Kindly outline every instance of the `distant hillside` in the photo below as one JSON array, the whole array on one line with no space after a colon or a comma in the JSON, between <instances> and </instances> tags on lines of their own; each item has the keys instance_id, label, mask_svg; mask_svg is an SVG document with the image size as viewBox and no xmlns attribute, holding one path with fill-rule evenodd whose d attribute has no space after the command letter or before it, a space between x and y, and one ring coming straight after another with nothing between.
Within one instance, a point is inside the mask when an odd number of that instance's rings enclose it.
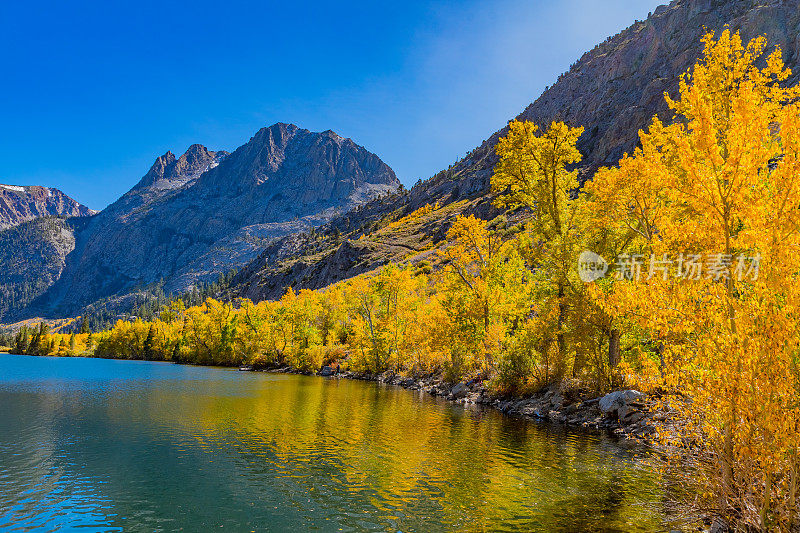
<instances>
[{"instance_id":1,"label":"distant hillside","mask_svg":"<svg viewBox=\"0 0 800 533\"><path fill-rule=\"evenodd\" d=\"M74 231L87 219L68 219L47 216L34 219L4 230L0 232L0 311L0 317L13 310L23 308L43 293L60 277L66 262L66 256L73 251L75 244Z\"/></svg>"},{"instance_id":2,"label":"distant hillside","mask_svg":"<svg viewBox=\"0 0 800 533\"><path fill-rule=\"evenodd\" d=\"M38 217L49 216L69 217L88 216L94 214L95 212L71 198L58 189L36 186L25 186L0 184L0 230L14 226Z\"/></svg>"},{"instance_id":3,"label":"distant hillside","mask_svg":"<svg viewBox=\"0 0 800 533\"><path fill-rule=\"evenodd\" d=\"M157 284L168 293L181 293L202 282L214 281L220 274L239 267L255 257L271 240L317 226L367 201L395 190L400 185L393 171L374 154L331 131L314 133L289 124L276 124L258 131L247 143L231 153L210 151L201 145L194 145L178 158L170 152L158 158L144 177L124 196L91 219L75 236L74 250L68 256L63 270L49 289L25 309L18 309L10 318L31 316L60 317L78 314L84 306L102 300L112 307L116 297L124 308L125 296Z\"/></svg>"},{"instance_id":4,"label":"distant hillside","mask_svg":"<svg viewBox=\"0 0 800 533\"><path fill-rule=\"evenodd\" d=\"M599 166L615 164L624 153L632 150L638 141L638 131L646 127L654 114L667 115L663 93L676 93L679 77L700 57L704 32L730 27L741 32L746 40L765 33L771 46L781 46L785 62L795 71L795 81L800 71L800 0L676 0L589 51L516 118L546 125L557 119L586 129L578 144L584 156L581 173L588 180ZM240 271L227 294L260 300L280 297L287 287L318 288L392 261L417 262L436 258L430 251L415 248L438 247L454 215L470 212L488 219L501 213L492 207L489 191L491 173L497 160L494 150L499 138L507 131L502 128L455 165L407 191L370 204L338 218L309 235L287 237L270 245L262 254ZM440 209L411 222L401 232L388 224L425 205L439 202Z\"/></svg>"}]
</instances>

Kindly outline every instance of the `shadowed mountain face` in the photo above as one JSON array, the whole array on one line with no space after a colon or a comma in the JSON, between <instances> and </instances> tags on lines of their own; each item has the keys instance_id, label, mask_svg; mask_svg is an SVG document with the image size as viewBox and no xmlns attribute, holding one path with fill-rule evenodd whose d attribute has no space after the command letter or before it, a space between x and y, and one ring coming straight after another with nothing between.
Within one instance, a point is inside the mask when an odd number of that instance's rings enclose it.
<instances>
[{"instance_id":1,"label":"shadowed mountain face","mask_svg":"<svg viewBox=\"0 0 800 533\"><path fill-rule=\"evenodd\" d=\"M0 184L0 230L14 226L38 217L49 216L71 217L88 216L95 212L76 201L57 189L38 186L21 186Z\"/></svg>"},{"instance_id":2,"label":"shadowed mountain face","mask_svg":"<svg viewBox=\"0 0 800 533\"><path fill-rule=\"evenodd\" d=\"M47 216L36 218L6 229L0 232L0 316L25 306L48 289L60 276L64 268L67 255L74 250L76 228L85 223L88 218L63 218Z\"/></svg>"},{"instance_id":3,"label":"shadowed mountain face","mask_svg":"<svg viewBox=\"0 0 800 533\"><path fill-rule=\"evenodd\" d=\"M615 164L625 152L632 151L638 141L638 131L647 127L654 115L670 118L663 93L676 94L680 75L687 71L702 53L702 38L706 31L740 30L745 41L765 34L770 47L780 46L785 62L794 70L793 84L800 78L800 0L675 0L585 53L572 67L517 117L546 127L551 121L562 120L573 126L584 126L585 132L577 144L583 155L581 177L589 180L599 166ZM318 238L312 241L288 237L274 243L237 275L230 294L258 300L280 297L285 288L318 288L381 265L390 260L419 261L430 257L409 252L408 243L428 240L433 245L439 243L457 212L490 218L500 213L490 203L490 179L496 161L495 146L508 129L504 128L492 135L452 168L418 184L405 194L374 202L357 211L337 218L317 233L327 235L323 241ZM438 202L443 206L463 201L457 209L442 209L438 220L428 220L413 240L401 239L376 229L380 221L398 217L424 205ZM362 234L368 234L367 242L354 240Z\"/></svg>"},{"instance_id":4,"label":"shadowed mountain face","mask_svg":"<svg viewBox=\"0 0 800 533\"><path fill-rule=\"evenodd\" d=\"M199 281L211 281L220 274L243 265L275 238L313 227L376 196L395 190L400 185L393 171L374 154L333 132L313 133L289 124L278 124L261 130L246 144L231 153L211 151L195 144L177 159L171 152L159 157L139 183L117 201L95 216L75 235L75 246L58 281L21 315L65 316L78 313L86 305L102 299L113 298L162 282L166 292L183 292Z\"/></svg>"}]
</instances>

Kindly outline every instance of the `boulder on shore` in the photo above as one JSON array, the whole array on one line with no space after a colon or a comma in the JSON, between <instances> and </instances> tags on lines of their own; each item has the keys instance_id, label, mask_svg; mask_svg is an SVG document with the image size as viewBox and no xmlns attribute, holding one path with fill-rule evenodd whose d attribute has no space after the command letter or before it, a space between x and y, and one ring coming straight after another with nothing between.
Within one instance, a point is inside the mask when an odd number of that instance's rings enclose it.
<instances>
[{"instance_id":1,"label":"boulder on shore","mask_svg":"<svg viewBox=\"0 0 800 533\"><path fill-rule=\"evenodd\" d=\"M623 390L610 393L599 399L598 406L603 413L610 416L616 415L619 409L625 407L630 403L644 399L647 395L635 390Z\"/></svg>"},{"instance_id":2,"label":"boulder on shore","mask_svg":"<svg viewBox=\"0 0 800 533\"><path fill-rule=\"evenodd\" d=\"M620 423L627 425L637 423L645 417L645 413L633 405L625 405L617 409L617 416Z\"/></svg>"},{"instance_id":3,"label":"boulder on shore","mask_svg":"<svg viewBox=\"0 0 800 533\"><path fill-rule=\"evenodd\" d=\"M457 384L453 387L451 391L451 395L453 399L459 399L467 395L469 391L468 385L462 382Z\"/></svg>"}]
</instances>

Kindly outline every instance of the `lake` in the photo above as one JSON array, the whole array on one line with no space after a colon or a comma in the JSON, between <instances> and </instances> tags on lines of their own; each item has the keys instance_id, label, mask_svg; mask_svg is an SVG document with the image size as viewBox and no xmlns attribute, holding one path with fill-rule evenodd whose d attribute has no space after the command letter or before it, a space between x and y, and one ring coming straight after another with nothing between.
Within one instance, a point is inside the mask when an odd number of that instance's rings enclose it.
<instances>
[{"instance_id":1,"label":"lake","mask_svg":"<svg viewBox=\"0 0 800 533\"><path fill-rule=\"evenodd\" d=\"M511 530L556 531L662 531L664 496L637 449L598 433L580 432L506 417L491 409L462 407L422 393L374 383L149 362L1 355L0 360L0 530L205 531L452 531Z\"/></svg>"}]
</instances>

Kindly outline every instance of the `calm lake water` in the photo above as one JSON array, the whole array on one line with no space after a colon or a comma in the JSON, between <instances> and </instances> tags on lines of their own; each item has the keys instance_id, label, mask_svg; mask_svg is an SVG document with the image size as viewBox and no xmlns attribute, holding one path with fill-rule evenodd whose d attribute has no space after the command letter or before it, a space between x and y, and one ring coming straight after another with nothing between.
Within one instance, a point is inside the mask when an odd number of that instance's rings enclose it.
<instances>
[{"instance_id":1,"label":"calm lake water","mask_svg":"<svg viewBox=\"0 0 800 533\"><path fill-rule=\"evenodd\" d=\"M604 436L571 432L505 417L491 410L466 409L423 394L364 382L143 362L0 355L0 530L209 531L438 531L523 530L546 531L662 531L662 496L649 471L631 450Z\"/></svg>"}]
</instances>

